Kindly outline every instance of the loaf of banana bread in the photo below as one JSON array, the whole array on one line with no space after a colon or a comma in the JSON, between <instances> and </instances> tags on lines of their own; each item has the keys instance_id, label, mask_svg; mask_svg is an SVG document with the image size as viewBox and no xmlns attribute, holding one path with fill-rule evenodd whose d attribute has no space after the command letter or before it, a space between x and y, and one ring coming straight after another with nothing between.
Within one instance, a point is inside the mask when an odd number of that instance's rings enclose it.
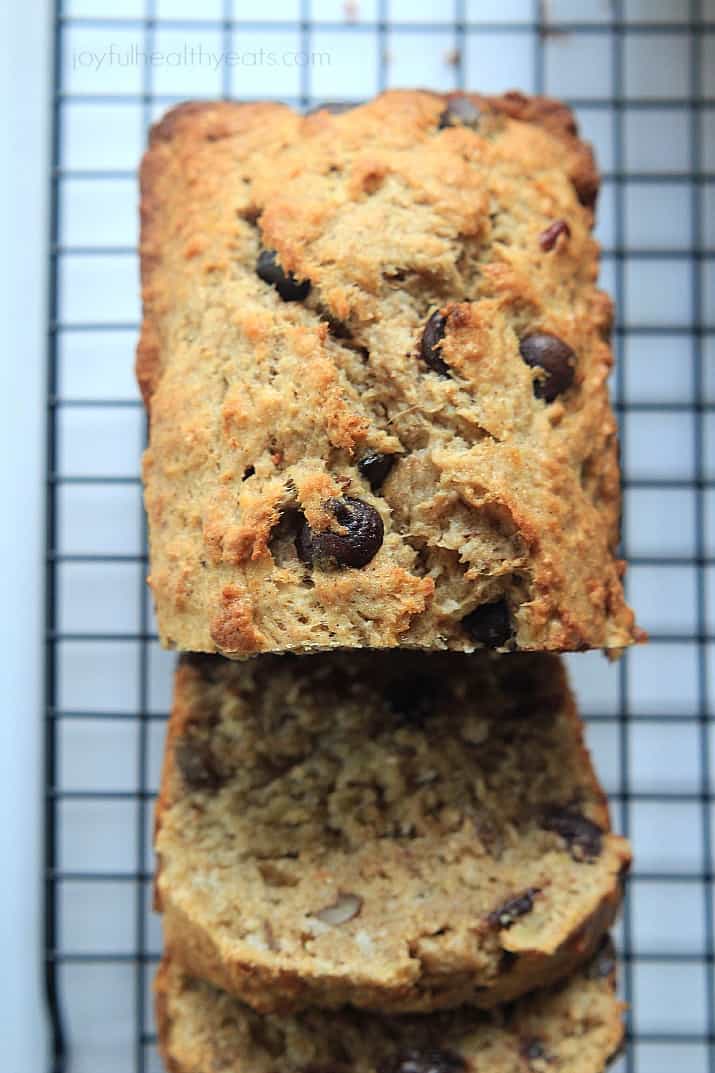
<instances>
[{"instance_id":1,"label":"loaf of banana bread","mask_svg":"<svg viewBox=\"0 0 715 1073\"><path fill-rule=\"evenodd\" d=\"M612 303L597 287L598 247L591 234L598 180L590 148L579 140L571 113L555 101L512 94L497 98L393 90L354 110L301 116L282 104L191 103L177 107L154 128L141 171L143 323L136 370L152 422L144 469L151 547L151 584L164 645L241 657L255 653L357 647L558 650L625 647L638 636L624 599L618 558L619 490L616 425L608 400Z\"/></svg>"}]
</instances>

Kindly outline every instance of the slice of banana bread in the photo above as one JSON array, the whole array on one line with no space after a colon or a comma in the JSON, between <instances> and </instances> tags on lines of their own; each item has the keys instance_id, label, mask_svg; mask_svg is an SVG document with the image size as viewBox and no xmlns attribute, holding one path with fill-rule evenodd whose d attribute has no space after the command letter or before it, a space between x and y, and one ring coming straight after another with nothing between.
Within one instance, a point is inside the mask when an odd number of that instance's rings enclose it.
<instances>
[{"instance_id":1,"label":"slice of banana bread","mask_svg":"<svg viewBox=\"0 0 715 1073\"><path fill-rule=\"evenodd\" d=\"M395 90L349 112L302 116L279 104L193 103L174 108L153 130L141 172L143 323L136 368L152 424L144 471L151 540L151 582L163 644L239 657L259 652L360 647L557 650L626 646L639 636L624 600L618 559L619 480L615 421L607 397L611 300L596 288L599 250L591 234L598 181L590 149L579 140L571 113L555 101L512 94L492 99Z\"/></svg>"},{"instance_id":2,"label":"slice of banana bread","mask_svg":"<svg viewBox=\"0 0 715 1073\"><path fill-rule=\"evenodd\" d=\"M185 657L179 667L157 814L157 907L163 910L166 946L188 971L234 994L262 1012L347 1004L389 1012L428 1011L469 1002L486 1008L564 976L588 957L615 916L630 855L626 841L610 833L607 807L582 741L582 729L558 658L547 654L423 653L397 652L329 653L319 659L270 655L241 663L208 656Z\"/></svg>"},{"instance_id":3,"label":"slice of banana bread","mask_svg":"<svg viewBox=\"0 0 715 1073\"><path fill-rule=\"evenodd\" d=\"M262 1016L229 996L187 975L168 957L161 964L155 985L159 1048L170 1073L412 1073L603 1073L623 1037L622 1008L614 994L612 953L605 949L584 972L580 972L565 984L524 998L505 1009L487 1013L468 1008L418 1017L391 1018L352 1010L330 1012L310 1010L299 1014Z\"/></svg>"}]
</instances>

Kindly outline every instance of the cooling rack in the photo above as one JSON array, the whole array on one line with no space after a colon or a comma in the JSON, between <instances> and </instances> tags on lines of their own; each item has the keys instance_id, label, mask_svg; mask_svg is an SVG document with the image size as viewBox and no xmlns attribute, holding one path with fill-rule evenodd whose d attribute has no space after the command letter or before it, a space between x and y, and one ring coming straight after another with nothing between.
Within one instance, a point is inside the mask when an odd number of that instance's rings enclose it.
<instances>
[{"instance_id":1,"label":"cooling rack","mask_svg":"<svg viewBox=\"0 0 715 1073\"><path fill-rule=\"evenodd\" d=\"M273 0L268 4L216 0L68 0L55 8L48 359L46 691L46 991L53 1032L53 1073L152 1073L159 1070L149 993L161 935L151 911L151 827L173 660L159 648L145 584L146 546L138 473L146 426L131 374L138 319L136 168L149 124L172 103L188 97L278 98L305 109L320 100L360 100L391 84L498 91L516 87L563 97L574 107L585 136L595 143L604 177L597 231L604 248L602 282L617 298L615 399L621 427L624 474L624 549L630 560L629 595L652 641L612 667L594 653L568 661L619 828L635 841L636 863L618 935L623 961L620 986L629 1005L627 1049L615 1068L618 1073L715 1073L713 941L713 741L711 676L715 666L715 4L710 0L559 0L538 4L530 0Z\"/></svg>"}]
</instances>

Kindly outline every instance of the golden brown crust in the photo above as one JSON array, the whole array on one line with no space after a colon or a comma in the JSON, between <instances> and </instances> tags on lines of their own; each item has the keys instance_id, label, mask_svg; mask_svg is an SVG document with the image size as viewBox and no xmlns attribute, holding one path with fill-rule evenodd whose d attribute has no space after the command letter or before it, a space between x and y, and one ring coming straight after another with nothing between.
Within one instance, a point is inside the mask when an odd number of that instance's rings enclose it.
<instances>
[{"instance_id":1,"label":"golden brown crust","mask_svg":"<svg viewBox=\"0 0 715 1073\"><path fill-rule=\"evenodd\" d=\"M352 1073L373 1073L397 1067L396 1056L411 1052L416 1056L424 1048L435 1058L438 1052L451 1056L456 1069L459 1059L471 1073L514 1073L518 1069L560 1068L572 1073L603 1073L623 1040L623 1007L616 999L612 957L607 951L592 969L574 975L566 984L521 1000L511 1008L491 1014L468 1009L413 1018L390 1018L347 1010L261 1017L238 1001L186 975L172 958L164 957L155 982L159 1048L169 1073L206 1073L212 1069L226 1073L305 1073L316 1070L350 1069Z\"/></svg>"},{"instance_id":2,"label":"golden brown crust","mask_svg":"<svg viewBox=\"0 0 715 1073\"><path fill-rule=\"evenodd\" d=\"M560 101L541 96L527 96L515 90L498 97L481 97L477 95L468 95L478 105L483 102L490 108L513 119L539 126L563 142L567 152L566 170L582 205L591 208L595 206L600 184L600 179L591 146L579 138L577 125L571 110Z\"/></svg>"},{"instance_id":3,"label":"golden brown crust","mask_svg":"<svg viewBox=\"0 0 715 1073\"><path fill-rule=\"evenodd\" d=\"M179 1057L173 1054L171 1045L172 1031L171 1001L172 991L178 982L175 974L176 970L169 957L164 957L160 963L154 982L154 1009L158 1044L164 1065L167 1073L185 1073L186 1067Z\"/></svg>"},{"instance_id":4,"label":"golden brown crust","mask_svg":"<svg viewBox=\"0 0 715 1073\"><path fill-rule=\"evenodd\" d=\"M264 651L404 646L469 650L482 642L461 624L480 605L505 599L513 631L505 646L531 650L618 649L642 637L623 598L620 563L615 559L619 511L616 425L608 403L610 301L595 288L597 248L590 235L597 176L590 148L579 140L571 112L558 102L516 94L470 98L485 114L481 130L437 127L448 97L395 90L342 116L322 112L303 118L280 104L189 103L172 110L154 129L141 171L143 326L137 353L137 378L153 420L144 470L151 539L151 581L163 644L241 658ZM345 495L357 497L379 513L385 539L368 564L336 571L305 567L286 533L278 554L275 539L279 524L292 513L319 531L335 524L326 504ZM548 406L533 396L534 372L518 356L518 338L535 331L560 335L578 355L573 388ZM259 246L277 248L284 269L313 282L305 301L284 302L254 272ZM441 353L452 374L447 380L428 370L416 353L427 316L438 308L449 318ZM371 450L399 458L381 488L373 490L355 466ZM550 252L540 250L540 232L557 217L567 218L571 233Z\"/></svg>"},{"instance_id":5,"label":"golden brown crust","mask_svg":"<svg viewBox=\"0 0 715 1073\"><path fill-rule=\"evenodd\" d=\"M246 120L260 122L284 106L267 104L243 105L233 102L187 101L172 108L150 129L149 150L144 156L140 168L140 221L141 225L140 262L143 308L143 318L136 358L136 375L148 412L160 373L161 351L161 320L167 309L166 291L160 278L163 266L162 248L165 237L163 226L163 213L175 176L166 172L167 155L172 155L172 142L183 137L209 143L240 133L241 125L238 120L243 110L247 113Z\"/></svg>"},{"instance_id":6,"label":"golden brown crust","mask_svg":"<svg viewBox=\"0 0 715 1073\"><path fill-rule=\"evenodd\" d=\"M486 1009L566 976L591 955L615 918L630 857L627 842L610 833L608 807L584 744L582 727L557 659L549 656L419 656L402 652L327 655L316 661L274 656L236 665L214 657L185 657L179 666L156 817L157 907L164 910L165 948L194 975L232 993L262 1013L348 1004L388 1012L427 1011L472 1002ZM566 845L541 829L540 813L557 803L576 809L604 832L600 852L590 863L573 860ZM350 891L361 905L358 917L336 929L321 929L304 945L294 937L296 922L339 897ZM528 888L538 889L539 922L530 927L530 917L497 933L481 926L489 910ZM425 730L408 729L382 697L399 695L405 681L415 682ZM444 829L425 816L408 842L393 834L420 815L423 769L410 753L431 757L426 807L449 818ZM209 787L190 789L174 757L189 746ZM463 756L463 743L479 738L479 753ZM426 917L414 911L429 889ZM352 815L369 817L354 831Z\"/></svg>"},{"instance_id":7,"label":"golden brown crust","mask_svg":"<svg viewBox=\"0 0 715 1073\"><path fill-rule=\"evenodd\" d=\"M536 124L563 141L568 150L568 171L582 204L594 207L599 187L599 177L591 147L579 139L577 126L570 108L559 101L541 96L529 96L513 91L500 96L467 95L478 106L485 106L516 120ZM217 102L188 101L171 108L150 130L150 146L169 142L185 133L210 142L238 133L239 129L235 121L238 108L251 108L238 102ZM162 207L152 195L159 178L161 162L148 153L143 160L140 173L142 234L148 239L141 246L142 281L149 280L159 265L151 237L158 229L158 217ZM153 310L145 308L143 329L137 355L137 375L147 409L156 384L159 358ZM441 96L445 104L460 93ZM268 118L269 104L250 109L262 108Z\"/></svg>"}]
</instances>

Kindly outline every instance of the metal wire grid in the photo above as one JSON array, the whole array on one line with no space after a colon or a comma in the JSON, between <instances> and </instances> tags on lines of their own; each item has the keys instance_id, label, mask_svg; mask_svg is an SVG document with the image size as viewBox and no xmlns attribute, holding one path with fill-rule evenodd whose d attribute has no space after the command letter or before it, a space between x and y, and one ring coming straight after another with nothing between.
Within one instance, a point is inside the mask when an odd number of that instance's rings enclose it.
<instances>
[{"instance_id":1,"label":"metal wire grid","mask_svg":"<svg viewBox=\"0 0 715 1073\"><path fill-rule=\"evenodd\" d=\"M151 1073L158 1068L148 992L161 941L150 913L151 819L172 663L159 649L144 580L147 552L136 465L144 437L143 414L129 379L137 317L114 320L123 282L135 292L134 163L147 126L166 106L195 92L190 85L158 86L156 68L140 64L131 90L76 86L69 68L83 42L129 33L149 55L165 33L212 34L226 51L241 35L294 41L305 54L326 40L347 63L348 49L369 55L354 91L346 94L339 70L319 75L308 64L296 72L292 91L273 94L302 107L341 96L365 96L401 78L394 59L409 38L417 45L418 64L437 40L454 49L444 86L507 89L475 74L472 53L484 43L508 66L514 54L531 69L510 83L567 96L604 157L605 279L617 300L615 400L621 420L625 486L625 550L631 560L631 596L651 632L651 646L609 668L591 655L569 661L589 722L592 742L622 830L635 839L636 867L620 930L623 996L633 1005L621 1073L715 1073L715 999L713 977L713 738L710 676L715 656L715 231L715 91L712 74L715 7L707 0L673 3L583 0L540 5L530 0L455 0L454 5L383 0L364 3L357 23L326 0L280 0L264 21L242 17L230 0L214 0L210 18L190 19L179 0L77 0L65 11L58 0L55 9L48 383L46 689L46 986L53 1031L53 1073ZM643 42L684 60L684 72L657 72L640 93L631 67ZM591 48L606 74L578 71L562 85L563 46ZM249 96L225 63L205 95ZM661 147L631 150L641 129L659 126ZM633 212L654 198L640 231L632 226ZM126 159L115 149L133 123ZM95 124L77 123L84 110Z\"/></svg>"}]
</instances>

